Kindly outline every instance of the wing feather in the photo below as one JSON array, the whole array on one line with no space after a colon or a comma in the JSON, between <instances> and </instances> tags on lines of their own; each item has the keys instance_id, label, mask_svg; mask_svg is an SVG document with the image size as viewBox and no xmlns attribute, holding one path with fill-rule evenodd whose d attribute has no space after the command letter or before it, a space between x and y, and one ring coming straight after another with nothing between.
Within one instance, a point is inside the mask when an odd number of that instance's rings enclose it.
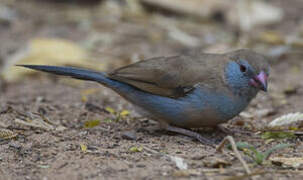
<instances>
[{"instance_id":1,"label":"wing feather","mask_svg":"<svg viewBox=\"0 0 303 180\"><path fill-rule=\"evenodd\" d=\"M109 78L117 80L129 84L138 88L144 91L159 95L171 97L175 98L185 96L188 92L192 90L196 84L206 82L210 77L211 72L214 68L209 61L219 59L223 57L219 55L207 54L200 54L199 56L195 55L188 55L165 57L159 57L141 61L118 69L108 74Z\"/></svg>"}]
</instances>

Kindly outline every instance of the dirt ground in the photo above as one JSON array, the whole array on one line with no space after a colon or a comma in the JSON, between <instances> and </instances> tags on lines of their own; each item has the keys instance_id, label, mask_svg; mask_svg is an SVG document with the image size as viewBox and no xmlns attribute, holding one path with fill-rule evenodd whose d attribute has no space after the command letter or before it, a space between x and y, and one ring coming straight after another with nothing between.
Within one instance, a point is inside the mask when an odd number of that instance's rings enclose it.
<instances>
[{"instance_id":1,"label":"dirt ground","mask_svg":"<svg viewBox=\"0 0 303 180\"><path fill-rule=\"evenodd\" d=\"M245 169L232 151L224 147L224 153L216 152L214 148L202 144L188 137L158 130L156 123L138 115L128 103L112 91L95 83L77 81L47 75L38 74L25 77L20 81L8 83L0 80L0 127L17 134L14 138L0 139L0 179L149 179L245 179ZM275 151L270 157L301 158L303 150L302 126L298 128L296 137L270 141L260 138L265 126L276 117L293 112L302 112L303 102L303 63L302 42L291 45L260 39L259 33L275 31L282 37L297 36L303 38L303 3L299 0L286 1L282 0L271 0L270 3L284 10L284 20L274 25L258 27L244 35L223 20L212 19L200 21L196 19L149 9L141 15L122 6L123 12L110 11L118 8L107 2L87 4L59 3L48 1L14 1L4 0L0 5L8 7L14 14L12 19L0 21L0 65L6 64L11 55L24 48L31 39L38 37L62 38L76 42L87 49L97 61L104 63L104 68L109 70L141 59L156 56L178 54L192 49L215 52L244 47L254 49L270 57L271 68L268 93L260 93L245 111L246 115L238 116L224 125L230 129L243 131L233 136L236 142L243 141L255 146L261 152L282 143L292 144L291 147ZM269 159L257 166L248 155L242 155L257 179L303 179L303 164L296 166L284 166ZM196 46L180 42L170 36L166 26L177 26L198 39L200 44ZM53 127L64 127L65 130L37 128L19 124L15 121L45 117ZM202 129L198 132L219 144L226 134L213 129ZM181 157L188 166L185 170L178 167L171 157ZM116 114L108 112L107 106L118 112L128 110L130 115L118 118ZM91 128L85 128L85 122L97 119L101 124ZM242 40L246 41L245 46L235 42ZM273 53L280 49L287 48L285 52Z\"/></svg>"}]
</instances>

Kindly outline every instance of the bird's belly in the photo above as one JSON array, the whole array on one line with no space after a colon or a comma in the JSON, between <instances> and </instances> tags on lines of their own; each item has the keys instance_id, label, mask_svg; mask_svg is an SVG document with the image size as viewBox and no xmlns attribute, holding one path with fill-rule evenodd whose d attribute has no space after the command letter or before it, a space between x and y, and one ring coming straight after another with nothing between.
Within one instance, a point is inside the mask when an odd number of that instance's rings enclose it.
<instances>
[{"instance_id":1,"label":"bird's belly","mask_svg":"<svg viewBox=\"0 0 303 180\"><path fill-rule=\"evenodd\" d=\"M164 122L173 125L181 127L194 128L210 126L215 126L219 124L227 121L237 115L247 106L248 102L241 101L241 99L234 99L224 95L217 94L210 92L201 91L200 89L196 89L184 97L175 99L173 98L165 97L142 92L132 93L131 96L123 96L127 99L132 103L139 107L150 117L155 120Z\"/></svg>"},{"instance_id":2,"label":"bird's belly","mask_svg":"<svg viewBox=\"0 0 303 180\"><path fill-rule=\"evenodd\" d=\"M177 111L176 112L174 108L171 108L167 106L159 112L160 109L155 109L150 107L148 108L144 108L141 106L136 105L135 108L137 112L144 116L160 122L180 127L192 128L205 127L211 127L221 123L225 121L220 117L213 111L209 109L210 110L199 111L201 110L184 107L184 109ZM165 110L167 112L162 112Z\"/></svg>"},{"instance_id":3,"label":"bird's belly","mask_svg":"<svg viewBox=\"0 0 303 180\"><path fill-rule=\"evenodd\" d=\"M182 120L178 121L174 120L171 120L170 124L177 126L180 126L190 128L208 127L212 127L224 122L228 121L219 115L218 114L215 109L208 108L200 109L194 109L191 107L187 108L189 109L184 109L184 111L182 113Z\"/></svg>"},{"instance_id":4,"label":"bird's belly","mask_svg":"<svg viewBox=\"0 0 303 180\"><path fill-rule=\"evenodd\" d=\"M237 115L246 108L249 103L246 99L242 99L239 97L231 97L230 95L222 94L214 93L216 92L204 91L199 89L189 96L190 105L185 107L183 112L185 121L183 124L187 127L196 127L215 126L219 124L224 123L231 119Z\"/></svg>"}]
</instances>

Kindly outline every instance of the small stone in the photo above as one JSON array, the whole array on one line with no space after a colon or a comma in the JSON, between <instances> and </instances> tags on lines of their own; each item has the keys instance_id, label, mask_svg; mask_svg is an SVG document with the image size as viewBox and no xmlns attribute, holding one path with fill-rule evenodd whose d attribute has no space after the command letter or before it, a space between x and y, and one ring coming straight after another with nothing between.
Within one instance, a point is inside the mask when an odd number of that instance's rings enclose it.
<instances>
[{"instance_id":1,"label":"small stone","mask_svg":"<svg viewBox=\"0 0 303 180\"><path fill-rule=\"evenodd\" d=\"M141 168L143 168L147 166L143 164L142 164L137 164L136 167Z\"/></svg>"},{"instance_id":2,"label":"small stone","mask_svg":"<svg viewBox=\"0 0 303 180\"><path fill-rule=\"evenodd\" d=\"M270 116L275 114L277 112L273 109L264 109L256 111L256 115L260 118Z\"/></svg>"},{"instance_id":3,"label":"small stone","mask_svg":"<svg viewBox=\"0 0 303 180\"><path fill-rule=\"evenodd\" d=\"M121 135L123 139L132 140L136 140L137 139L136 134L136 132L132 130L130 131L126 131L122 132L122 135Z\"/></svg>"},{"instance_id":4,"label":"small stone","mask_svg":"<svg viewBox=\"0 0 303 180\"><path fill-rule=\"evenodd\" d=\"M11 142L9 145L10 148L15 148L13 149L21 150L22 147L20 143L15 142Z\"/></svg>"},{"instance_id":5,"label":"small stone","mask_svg":"<svg viewBox=\"0 0 303 180\"><path fill-rule=\"evenodd\" d=\"M244 118L248 118L249 119L255 117L250 113L246 112L242 112L238 115L240 115L240 117Z\"/></svg>"}]
</instances>

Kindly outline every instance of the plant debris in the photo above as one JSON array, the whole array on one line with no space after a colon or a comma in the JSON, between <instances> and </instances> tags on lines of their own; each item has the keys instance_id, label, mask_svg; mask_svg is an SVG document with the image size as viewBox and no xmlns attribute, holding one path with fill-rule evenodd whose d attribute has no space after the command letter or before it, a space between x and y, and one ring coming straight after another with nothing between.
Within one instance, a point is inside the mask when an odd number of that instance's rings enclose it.
<instances>
[{"instance_id":1,"label":"plant debris","mask_svg":"<svg viewBox=\"0 0 303 180\"><path fill-rule=\"evenodd\" d=\"M293 125L291 124L302 122L303 120L303 113L298 112L296 113L290 113L279 117L275 119L268 124L268 127L271 128L286 126Z\"/></svg>"}]
</instances>

